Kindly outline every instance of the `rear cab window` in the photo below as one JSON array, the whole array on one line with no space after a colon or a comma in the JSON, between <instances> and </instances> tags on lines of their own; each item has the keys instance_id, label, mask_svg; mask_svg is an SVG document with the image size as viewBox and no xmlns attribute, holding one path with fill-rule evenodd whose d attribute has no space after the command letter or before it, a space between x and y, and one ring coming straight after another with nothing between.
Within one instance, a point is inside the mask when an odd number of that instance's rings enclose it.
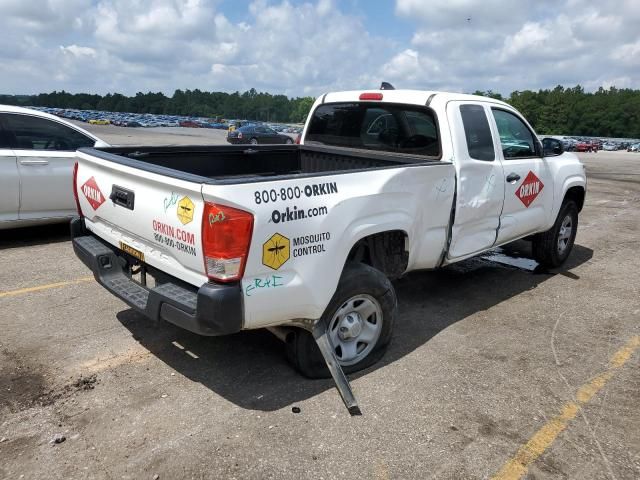
<instances>
[{"instance_id":1,"label":"rear cab window","mask_svg":"<svg viewBox=\"0 0 640 480\"><path fill-rule=\"evenodd\" d=\"M403 153L437 159L441 156L440 138L435 115L431 109L422 106L383 103L360 102L321 104L314 112L305 137L305 143L369 150L380 152Z\"/></svg>"}]
</instances>

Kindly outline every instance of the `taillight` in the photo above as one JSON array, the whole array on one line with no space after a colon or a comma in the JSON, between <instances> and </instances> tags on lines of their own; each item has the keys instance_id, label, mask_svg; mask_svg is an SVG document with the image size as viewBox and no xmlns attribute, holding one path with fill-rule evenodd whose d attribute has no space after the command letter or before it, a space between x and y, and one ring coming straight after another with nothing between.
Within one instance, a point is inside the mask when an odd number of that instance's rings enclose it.
<instances>
[{"instance_id":1,"label":"taillight","mask_svg":"<svg viewBox=\"0 0 640 480\"><path fill-rule=\"evenodd\" d=\"M298 134L295 141L296 144L300 144L301 142L301 134Z\"/></svg>"},{"instance_id":2,"label":"taillight","mask_svg":"<svg viewBox=\"0 0 640 480\"><path fill-rule=\"evenodd\" d=\"M73 183L72 187L78 215L81 217L83 216L79 201L77 181L78 162L76 161L73 168Z\"/></svg>"},{"instance_id":3,"label":"taillight","mask_svg":"<svg viewBox=\"0 0 640 480\"><path fill-rule=\"evenodd\" d=\"M383 99L383 94L381 93L375 93L371 92L373 93L364 93L360 94L359 99L362 100L377 100L379 101Z\"/></svg>"},{"instance_id":4,"label":"taillight","mask_svg":"<svg viewBox=\"0 0 640 480\"><path fill-rule=\"evenodd\" d=\"M228 282L238 280L243 276L251 240L254 219L252 214L245 211L226 206L205 202L202 223L202 242L206 275L211 279L222 282Z\"/></svg>"}]
</instances>

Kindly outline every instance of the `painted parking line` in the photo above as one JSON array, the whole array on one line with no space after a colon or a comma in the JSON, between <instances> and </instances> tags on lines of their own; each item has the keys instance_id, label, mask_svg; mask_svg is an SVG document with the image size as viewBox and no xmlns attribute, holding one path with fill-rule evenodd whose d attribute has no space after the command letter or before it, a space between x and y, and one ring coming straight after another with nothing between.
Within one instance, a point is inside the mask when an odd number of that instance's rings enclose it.
<instances>
[{"instance_id":1,"label":"painted parking line","mask_svg":"<svg viewBox=\"0 0 640 480\"><path fill-rule=\"evenodd\" d=\"M94 280L94 277L82 277L74 280L59 282L43 285L38 286L19 289L10 291L0 292L0 298L20 295L45 290L79 284L82 283Z\"/></svg>"},{"instance_id":2,"label":"painted parking line","mask_svg":"<svg viewBox=\"0 0 640 480\"><path fill-rule=\"evenodd\" d=\"M613 376L617 370L624 366L634 353L640 346L640 336L635 336L621 348L611 357L608 369L578 389L574 400L566 403L562 408L560 414L551 419L530 438L502 468L491 480L513 480L520 479L527 472L529 465L535 461L546 449L550 447L557 437L568 425L580 411L606 384Z\"/></svg>"}]
</instances>

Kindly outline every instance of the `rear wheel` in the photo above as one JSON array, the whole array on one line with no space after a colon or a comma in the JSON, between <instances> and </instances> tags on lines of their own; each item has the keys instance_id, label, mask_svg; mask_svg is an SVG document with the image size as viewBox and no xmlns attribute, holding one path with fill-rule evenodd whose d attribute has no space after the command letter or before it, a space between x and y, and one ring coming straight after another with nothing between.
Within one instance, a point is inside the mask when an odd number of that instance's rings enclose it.
<instances>
[{"instance_id":1,"label":"rear wheel","mask_svg":"<svg viewBox=\"0 0 640 480\"><path fill-rule=\"evenodd\" d=\"M287 138L289 139L286 139L285 143L288 144L293 144L293 140L291 138Z\"/></svg>"},{"instance_id":2,"label":"rear wheel","mask_svg":"<svg viewBox=\"0 0 640 480\"><path fill-rule=\"evenodd\" d=\"M257 145L258 144L258 140L255 138L251 138L250 140L250 144L255 145Z\"/></svg>"},{"instance_id":3,"label":"rear wheel","mask_svg":"<svg viewBox=\"0 0 640 480\"><path fill-rule=\"evenodd\" d=\"M553 227L547 231L534 236L532 244L533 255L534 259L544 266L552 268L561 266L568 258L572 250L577 232L578 224L578 209L574 201L568 200L563 203L555 223Z\"/></svg>"},{"instance_id":4,"label":"rear wheel","mask_svg":"<svg viewBox=\"0 0 640 480\"><path fill-rule=\"evenodd\" d=\"M345 267L336 291L320 320L327 327L327 336L340 365L345 373L352 373L374 365L384 354L390 341L397 307L395 292L391 283L383 273L367 265L360 263L351 263ZM297 329L287 337L287 356L291 363L304 375L310 378L326 378L331 375L311 333L301 329Z\"/></svg>"}]
</instances>

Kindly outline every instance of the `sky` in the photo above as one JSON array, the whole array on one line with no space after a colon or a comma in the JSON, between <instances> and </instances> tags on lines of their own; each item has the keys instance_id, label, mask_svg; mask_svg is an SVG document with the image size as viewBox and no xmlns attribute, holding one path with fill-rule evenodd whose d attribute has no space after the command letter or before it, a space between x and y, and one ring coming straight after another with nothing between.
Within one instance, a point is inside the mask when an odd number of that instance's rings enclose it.
<instances>
[{"instance_id":1,"label":"sky","mask_svg":"<svg viewBox=\"0 0 640 480\"><path fill-rule=\"evenodd\" d=\"M253 88L274 94L315 97L329 91L376 88L385 80L398 88L467 92L492 90L507 95L512 91L580 85L591 92L599 87L640 88L640 0L341 0L0 0L0 94L30 94L54 91L131 94L150 91L172 95L176 89L240 92Z\"/></svg>"}]
</instances>

